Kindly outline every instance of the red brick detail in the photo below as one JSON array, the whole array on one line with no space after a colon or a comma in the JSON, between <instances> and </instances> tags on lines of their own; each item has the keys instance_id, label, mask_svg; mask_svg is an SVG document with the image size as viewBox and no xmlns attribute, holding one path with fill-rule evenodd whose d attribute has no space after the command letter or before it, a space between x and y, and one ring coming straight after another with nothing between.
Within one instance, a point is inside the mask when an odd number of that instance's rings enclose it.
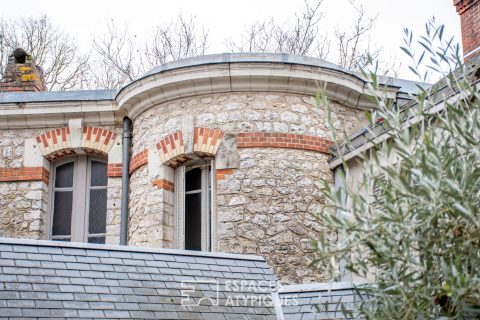
<instances>
[{"instance_id":1,"label":"red brick detail","mask_svg":"<svg viewBox=\"0 0 480 320\"><path fill-rule=\"evenodd\" d=\"M220 169L216 170L216 181L225 179L225 176L233 174L233 169Z\"/></svg>"},{"instance_id":2,"label":"red brick detail","mask_svg":"<svg viewBox=\"0 0 480 320\"><path fill-rule=\"evenodd\" d=\"M329 154L329 149L334 143L330 140L319 137L295 134L277 133L248 132L246 133L239 133L237 136L237 147L240 148L267 147L293 149L297 149L313 151Z\"/></svg>"},{"instance_id":3,"label":"red brick detail","mask_svg":"<svg viewBox=\"0 0 480 320\"><path fill-rule=\"evenodd\" d=\"M35 138L44 157L49 160L53 160L76 153L72 147L70 136L70 130L68 127L58 128L45 132ZM113 132L105 129L93 127L84 127L80 148L87 153L106 156L113 145L117 135Z\"/></svg>"},{"instance_id":4,"label":"red brick detail","mask_svg":"<svg viewBox=\"0 0 480 320\"><path fill-rule=\"evenodd\" d=\"M122 175L122 163L118 164L114 163L116 164L108 164L107 171L107 176L110 177L121 177Z\"/></svg>"},{"instance_id":5,"label":"red brick detail","mask_svg":"<svg viewBox=\"0 0 480 320\"><path fill-rule=\"evenodd\" d=\"M462 43L464 56L468 55L480 47L480 0L454 0L454 4L456 7L457 12L460 16L461 23L462 39ZM465 58L465 60L472 58L480 53L478 51L477 54L472 54Z\"/></svg>"},{"instance_id":6,"label":"red brick detail","mask_svg":"<svg viewBox=\"0 0 480 320\"><path fill-rule=\"evenodd\" d=\"M217 152L224 135L224 132L220 130L207 128L194 128L194 145L193 149L197 154L211 156L215 155Z\"/></svg>"},{"instance_id":7,"label":"red brick detail","mask_svg":"<svg viewBox=\"0 0 480 320\"><path fill-rule=\"evenodd\" d=\"M42 181L46 184L48 184L49 178L49 174L48 170L43 167L22 167L18 168L0 168L0 182L4 182L27 181Z\"/></svg>"},{"instance_id":8,"label":"red brick detail","mask_svg":"<svg viewBox=\"0 0 480 320\"><path fill-rule=\"evenodd\" d=\"M131 174L138 169L144 165L146 165L148 162L148 149L145 149L139 153L132 156L130 163L130 167L129 170L130 174Z\"/></svg>"},{"instance_id":9,"label":"red brick detail","mask_svg":"<svg viewBox=\"0 0 480 320\"><path fill-rule=\"evenodd\" d=\"M152 184L157 187L157 188L166 190L172 192L174 192L174 183L170 181L163 179L155 179L157 180L152 180Z\"/></svg>"},{"instance_id":10,"label":"red brick detail","mask_svg":"<svg viewBox=\"0 0 480 320\"><path fill-rule=\"evenodd\" d=\"M183 134L181 131L178 131L166 136L162 138L156 145L157 149L159 153L162 164L168 165L174 167L178 166L191 159L184 155L185 151L184 145Z\"/></svg>"}]
</instances>

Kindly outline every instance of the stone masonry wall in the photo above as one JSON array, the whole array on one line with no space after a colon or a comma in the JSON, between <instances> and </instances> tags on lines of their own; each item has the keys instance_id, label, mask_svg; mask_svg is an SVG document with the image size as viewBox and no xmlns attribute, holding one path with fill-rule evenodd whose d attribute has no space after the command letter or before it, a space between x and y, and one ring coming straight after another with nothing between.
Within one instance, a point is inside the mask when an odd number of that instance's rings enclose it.
<instances>
[{"instance_id":1,"label":"stone masonry wall","mask_svg":"<svg viewBox=\"0 0 480 320\"><path fill-rule=\"evenodd\" d=\"M317 152L277 148L246 148L238 150L241 158L240 167L217 182L217 200L216 204L217 222L216 246L219 251L260 254L264 255L284 283L296 283L325 280L323 271L313 272L308 265L310 256L309 240L322 230L312 214L320 211L325 201L321 191L323 180L332 181L332 174L328 168L328 155ZM206 127L234 134L242 132L273 132L308 135L325 138L330 138L325 110L314 107L312 97L292 94L252 93L232 93L200 96L182 99L159 105L146 111L134 120L133 129L132 154L135 155L154 146L165 136L181 129L185 122L191 122L196 127ZM143 166L132 174L130 187L131 191L130 208L130 244L171 247L167 234L173 234L173 199L165 201L165 195L174 195L166 191L155 190L148 178L147 166ZM353 129L364 117L363 111L332 103L334 124L336 129ZM159 226L163 223L167 224L162 234Z\"/></svg>"},{"instance_id":2,"label":"stone masonry wall","mask_svg":"<svg viewBox=\"0 0 480 320\"><path fill-rule=\"evenodd\" d=\"M321 191L323 181L332 181L333 175L325 164L328 158L325 154L297 150L252 148L240 150L240 168L235 170L232 175L225 175L224 179L217 181L217 218L219 251L263 255L284 283L297 283L327 280L321 272L313 272L308 263L311 258L310 240L323 230L313 214L320 212L325 203L325 198Z\"/></svg>"},{"instance_id":3,"label":"stone masonry wall","mask_svg":"<svg viewBox=\"0 0 480 320\"><path fill-rule=\"evenodd\" d=\"M20 181L16 182L0 182L0 237L7 237L41 239L45 237L45 230L48 194L48 187L43 181ZM0 168L19 168L23 167L23 161L24 145L25 139L30 138L38 134L42 133L42 129L26 129L22 130L0 130Z\"/></svg>"},{"instance_id":4,"label":"stone masonry wall","mask_svg":"<svg viewBox=\"0 0 480 320\"><path fill-rule=\"evenodd\" d=\"M43 239L45 238L45 227L47 216L47 212L48 186L42 181L27 181L23 182L0 182L0 237Z\"/></svg>"},{"instance_id":5,"label":"stone masonry wall","mask_svg":"<svg viewBox=\"0 0 480 320\"><path fill-rule=\"evenodd\" d=\"M49 215L48 210L48 185L41 181L26 181L4 182L0 181L0 237L29 238L42 239L46 238ZM20 168L24 167L25 140L41 134L52 129L22 129L0 130L0 168ZM121 192L121 178L108 178L107 228L107 243L118 243L120 198ZM118 134L122 132L120 128L105 127Z\"/></svg>"},{"instance_id":6,"label":"stone masonry wall","mask_svg":"<svg viewBox=\"0 0 480 320\"><path fill-rule=\"evenodd\" d=\"M173 193L156 187L147 178L147 166L142 166L131 175L130 186L130 200L129 204L130 210L129 214L128 241L128 245L173 248Z\"/></svg>"},{"instance_id":7,"label":"stone masonry wall","mask_svg":"<svg viewBox=\"0 0 480 320\"><path fill-rule=\"evenodd\" d=\"M107 198L107 207L106 230L106 243L111 244L120 244L120 221L121 199L121 194L122 182L120 177L108 177Z\"/></svg>"},{"instance_id":8,"label":"stone masonry wall","mask_svg":"<svg viewBox=\"0 0 480 320\"><path fill-rule=\"evenodd\" d=\"M134 120L132 154L136 154L148 147L153 146L164 136L181 129L182 119L187 115L193 115L195 126L219 129L228 133L249 132L277 132L301 134L323 137L330 137L326 113L324 109L313 107L313 97L290 94L254 93L233 93L229 94L206 95L192 98L181 99L171 102L162 104L145 112ZM360 120L364 119L364 111L350 108L332 102L332 107L334 111L333 120L335 127L339 132L343 128L348 131L357 126Z\"/></svg>"}]
</instances>

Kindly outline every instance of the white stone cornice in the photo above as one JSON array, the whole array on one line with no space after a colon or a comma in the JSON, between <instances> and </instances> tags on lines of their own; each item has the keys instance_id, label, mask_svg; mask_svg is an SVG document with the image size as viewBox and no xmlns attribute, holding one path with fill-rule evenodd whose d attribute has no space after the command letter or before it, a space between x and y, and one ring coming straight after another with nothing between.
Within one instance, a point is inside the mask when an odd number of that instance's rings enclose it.
<instances>
[{"instance_id":1,"label":"white stone cornice","mask_svg":"<svg viewBox=\"0 0 480 320\"><path fill-rule=\"evenodd\" d=\"M121 122L121 118L122 112L116 112L117 107L115 101L76 101L72 102L68 101L66 102L46 102L24 103L16 103L0 104L0 128L10 129L17 128L38 128L68 126L69 119L75 118L79 118L83 119L84 123L90 125L113 125Z\"/></svg>"},{"instance_id":2,"label":"white stone cornice","mask_svg":"<svg viewBox=\"0 0 480 320\"><path fill-rule=\"evenodd\" d=\"M305 94L314 96L318 90L321 83L327 83L327 93L329 98L347 106L355 108L367 109L373 106L366 93L366 82L358 76L339 70L321 67L281 63L251 63L238 62L234 63L209 64L164 71L160 73L149 75L122 89L116 98L120 110L124 110L132 120L151 107L166 102L181 98L206 94L230 92L277 92ZM390 97L394 98L399 88L394 86L386 88Z\"/></svg>"}]
</instances>

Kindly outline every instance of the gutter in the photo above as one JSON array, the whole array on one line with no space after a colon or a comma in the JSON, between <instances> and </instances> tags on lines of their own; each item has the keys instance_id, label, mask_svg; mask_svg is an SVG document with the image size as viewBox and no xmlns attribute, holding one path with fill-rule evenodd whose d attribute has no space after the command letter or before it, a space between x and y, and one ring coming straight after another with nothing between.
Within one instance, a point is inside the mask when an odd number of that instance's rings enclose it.
<instances>
[{"instance_id":1,"label":"gutter","mask_svg":"<svg viewBox=\"0 0 480 320\"><path fill-rule=\"evenodd\" d=\"M122 163L122 192L121 196L120 235L120 245L126 246L128 243L128 232L129 192L129 185L130 177L129 173L130 161L131 135L131 121L127 116L123 120L123 132L122 136L123 140Z\"/></svg>"}]
</instances>

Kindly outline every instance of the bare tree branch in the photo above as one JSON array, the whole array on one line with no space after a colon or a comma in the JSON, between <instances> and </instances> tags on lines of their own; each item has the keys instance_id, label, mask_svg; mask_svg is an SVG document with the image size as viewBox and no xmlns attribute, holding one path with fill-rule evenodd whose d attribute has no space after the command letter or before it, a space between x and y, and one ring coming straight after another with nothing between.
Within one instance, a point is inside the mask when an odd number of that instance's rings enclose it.
<instances>
[{"instance_id":1,"label":"bare tree branch","mask_svg":"<svg viewBox=\"0 0 480 320\"><path fill-rule=\"evenodd\" d=\"M283 24L279 24L272 18L268 18L264 20L247 27L245 34L242 35L241 39L228 42L226 47L233 52L261 52L284 53L314 56L325 59L328 54L330 45L329 41L326 36L321 36L319 26L320 22L324 16L321 7L323 0L317 0L312 4L304 0L304 6L300 12L295 13L295 20L293 25Z\"/></svg>"},{"instance_id":2,"label":"bare tree branch","mask_svg":"<svg viewBox=\"0 0 480 320\"><path fill-rule=\"evenodd\" d=\"M179 14L176 20L167 25L154 27L151 35L147 36L146 42L142 43L136 36L130 33L127 26L120 28L112 20L109 24L107 31L104 35L93 40L93 48L97 58L95 62L96 68L92 76L93 80L93 86L99 88L117 88L136 79L150 69L166 62L194 56L204 55L208 45L208 33L203 27L199 27L193 17L186 18Z\"/></svg>"}]
</instances>

